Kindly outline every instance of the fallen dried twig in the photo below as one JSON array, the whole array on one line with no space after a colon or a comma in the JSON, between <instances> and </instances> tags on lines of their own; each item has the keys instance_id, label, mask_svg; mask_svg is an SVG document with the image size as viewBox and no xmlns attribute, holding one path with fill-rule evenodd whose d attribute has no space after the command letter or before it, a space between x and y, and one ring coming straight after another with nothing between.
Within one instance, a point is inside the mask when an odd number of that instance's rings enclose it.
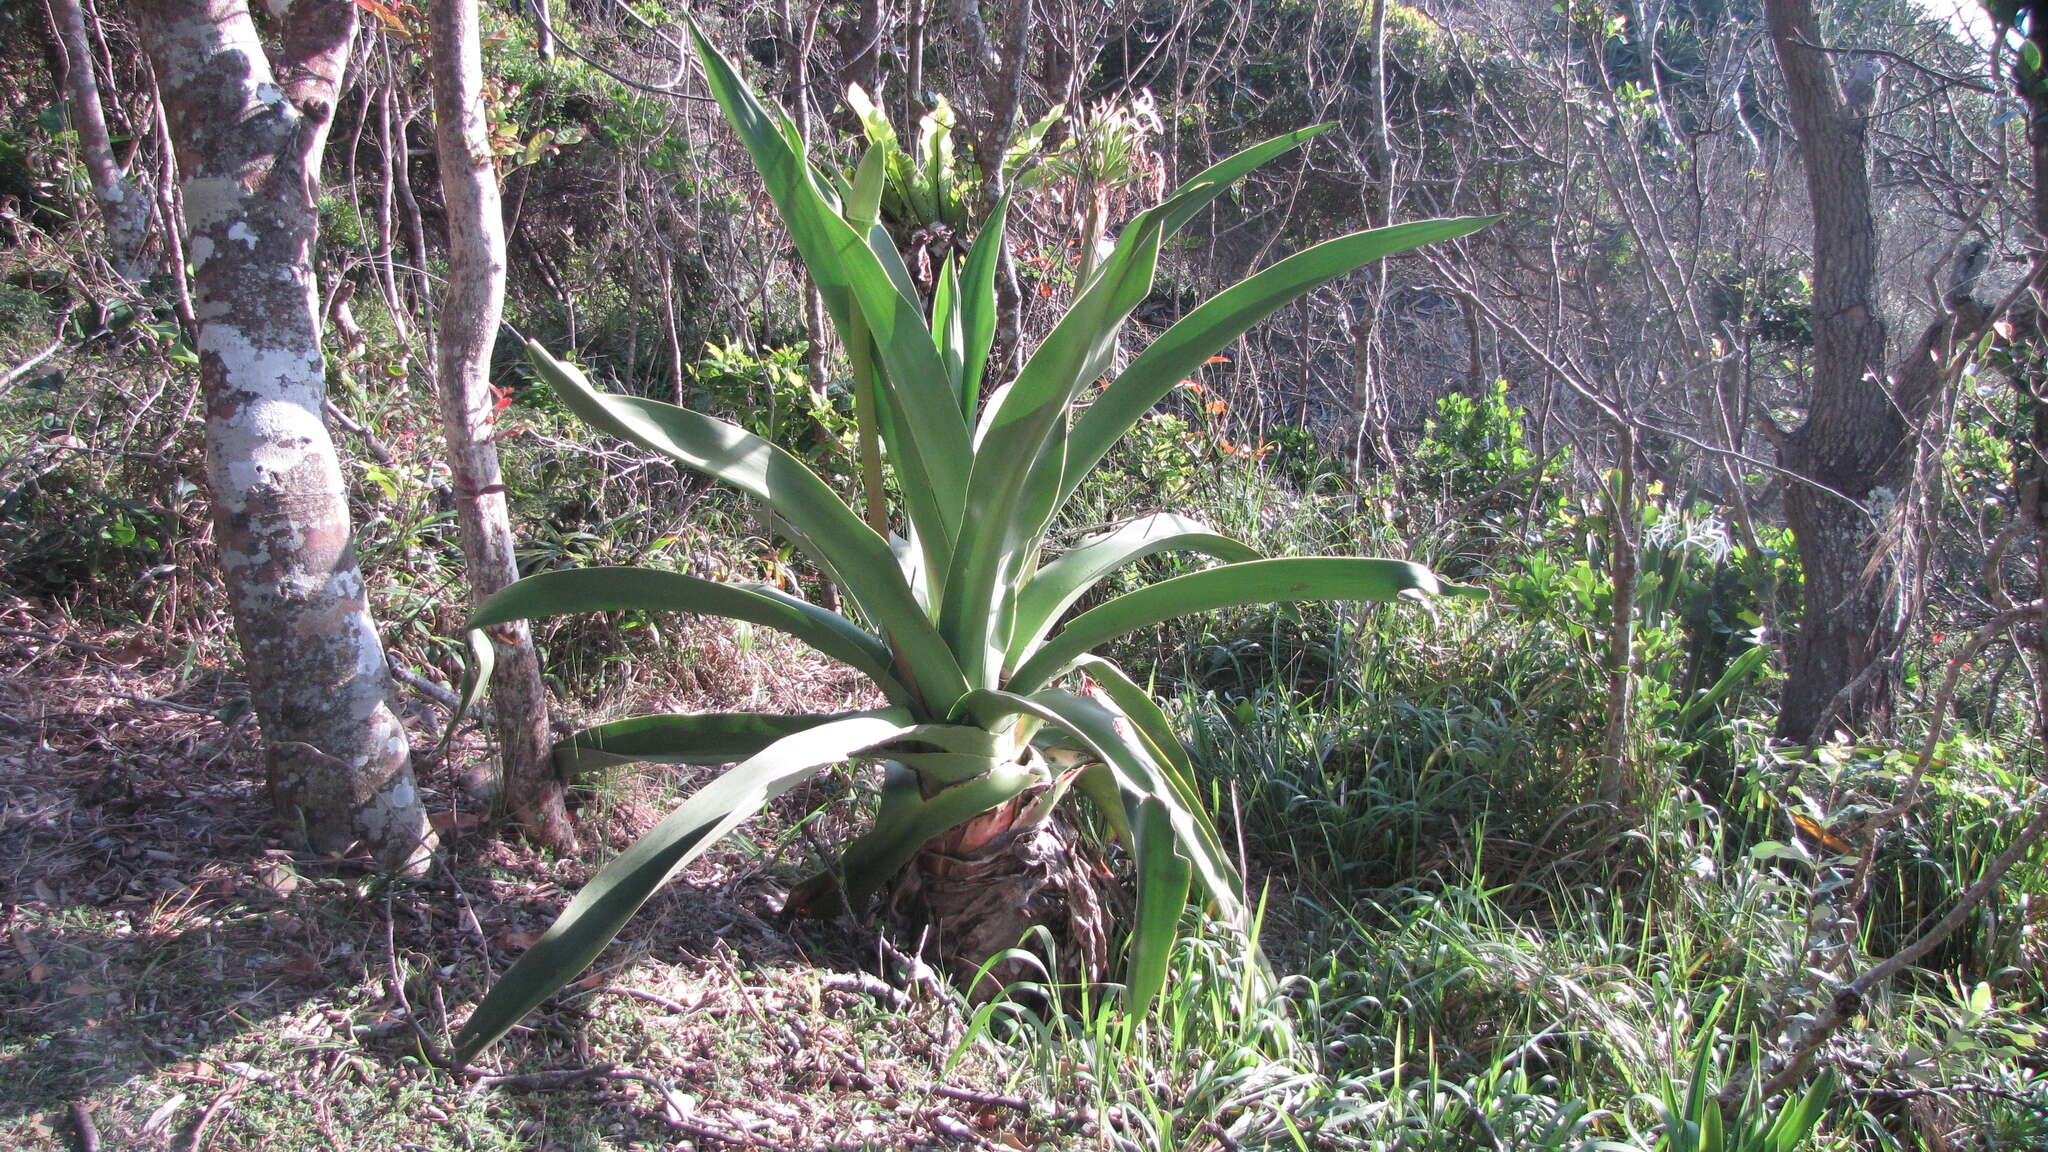
<instances>
[{"instance_id":1,"label":"fallen dried twig","mask_svg":"<svg viewBox=\"0 0 2048 1152\"><path fill-rule=\"evenodd\" d=\"M945 1085L935 1085L932 1090L934 1095L958 1101L994 1107L1000 1107L1029 1112L1033 1110L1031 1102L1022 1098L981 1092Z\"/></svg>"},{"instance_id":2,"label":"fallen dried twig","mask_svg":"<svg viewBox=\"0 0 2048 1152\"><path fill-rule=\"evenodd\" d=\"M521 1074L483 1074L474 1078L478 1087L497 1087L512 1090L542 1090L555 1089L595 1079L613 1078L613 1064L601 1064L581 1068L552 1070Z\"/></svg>"}]
</instances>

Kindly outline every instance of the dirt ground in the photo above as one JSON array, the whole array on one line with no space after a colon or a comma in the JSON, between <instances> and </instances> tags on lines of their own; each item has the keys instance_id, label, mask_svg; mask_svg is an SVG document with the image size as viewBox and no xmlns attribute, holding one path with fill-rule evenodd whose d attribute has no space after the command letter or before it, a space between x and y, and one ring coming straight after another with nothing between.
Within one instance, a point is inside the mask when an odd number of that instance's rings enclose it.
<instances>
[{"instance_id":1,"label":"dirt ground","mask_svg":"<svg viewBox=\"0 0 2048 1152\"><path fill-rule=\"evenodd\" d=\"M850 926L777 924L780 897L836 833L831 780L787 802L655 898L586 976L470 1069L452 1072L431 1062L479 995L590 875L599 854L556 860L493 835L460 798L455 769L484 755L474 737L420 775L446 846L427 877L387 883L354 862L294 856L265 796L255 731L242 690L219 665L141 635L86 635L22 601L0 602L0 1148L245 1150L1060 1147L1083 1138L1075 1109L1024 1094L990 1051L960 1041L965 1019L950 995L875 979L877 941ZM610 779L589 792L581 812L586 839L617 848L662 815L661 799L692 788L702 773L661 771Z\"/></svg>"}]
</instances>

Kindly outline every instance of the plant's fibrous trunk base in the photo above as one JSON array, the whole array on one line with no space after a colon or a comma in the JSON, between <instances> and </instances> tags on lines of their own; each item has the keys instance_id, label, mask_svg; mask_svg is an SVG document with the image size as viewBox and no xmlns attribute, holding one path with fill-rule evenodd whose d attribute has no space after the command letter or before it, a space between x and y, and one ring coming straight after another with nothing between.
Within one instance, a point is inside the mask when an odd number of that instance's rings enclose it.
<instances>
[{"instance_id":1,"label":"plant's fibrous trunk base","mask_svg":"<svg viewBox=\"0 0 2048 1152\"><path fill-rule=\"evenodd\" d=\"M1127 901L1126 889L1096 846L1060 808L1038 824L1023 824L1035 793L1028 793L927 843L899 880L888 905L891 919L923 937L929 958L977 1003L993 999L1015 982L1093 983L1107 977L1111 956L1109 929L1117 907ZM1021 945L1048 962L1049 973L1024 958L1006 958L980 974L990 958ZM1039 927L1050 933L1053 955L1027 936Z\"/></svg>"}]
</instances>

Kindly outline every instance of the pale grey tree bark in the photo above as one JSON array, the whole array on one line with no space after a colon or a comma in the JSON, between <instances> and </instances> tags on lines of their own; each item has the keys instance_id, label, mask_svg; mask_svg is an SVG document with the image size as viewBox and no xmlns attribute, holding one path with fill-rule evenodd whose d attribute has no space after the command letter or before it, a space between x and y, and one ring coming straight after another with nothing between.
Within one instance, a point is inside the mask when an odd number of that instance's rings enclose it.
<instances>
[{"instance_id":1,"label":"pale grey tree bark","mask_svg":"<svg viewBox=\"0 0 2048 1152\"><path fill-rule=\"evenodd\" d=\"M64 89L70 105L70 118L79 140L81 157L109 240L109 261L118 276L130 286L141 284L152 271L145 255L150 211L148 198L120 164L113 151L94 67L95 57L81 0L51 0L51 11L57 27L65 61Z\"/></svg>"},{"instance_id":2,"label":"pale grey tree bark","mask_svg":"<svg viewBox=\"0 0 2048 1152\"><path fill-rule=\"evenodd\" d=\"M495 404L487 378L505 296L506 256L500 191L492 157L483 91L477 0L433 0L429 14L435 134L447 224L449 271L441 299L436 336L437 392L455 495L455 506L472 598L478 602L518 579L514 541L493 433ZM534 841L563 851L575 847L575 836L565 812L563 783L553 770L545 691L538 657L526 623L520 622L491 630L497 650L491 685L502 766L503 796L511 815Z\"/></svg>"},{"instance_id":3,"label":"pale grey tree bark","mask_svg":"<svg viewBox=\"0 0 2048 1152\"><path fill-rule=\"evenodd\" d=\"M271 790L282 815L317 852L369 848L386 868L405 868L422 860L429 835L405 734L390 707L390 676L354 553L343 477L322 413L325 385L313 252L317 228L318 165L357 25L351 0L279 0L271 9L281 26L275 72L244 0L139 0L133 5L155 70L178 154L206 418L207 467L221 564L266 749Z\"/></svg>"}]
</instances>

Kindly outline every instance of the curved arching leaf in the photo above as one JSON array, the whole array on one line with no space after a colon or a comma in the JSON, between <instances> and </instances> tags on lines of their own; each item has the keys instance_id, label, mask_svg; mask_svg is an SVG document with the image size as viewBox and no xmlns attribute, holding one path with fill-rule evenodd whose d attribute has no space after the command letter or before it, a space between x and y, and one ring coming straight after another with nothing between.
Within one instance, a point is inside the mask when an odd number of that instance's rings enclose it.
<instances>
[{"instance_id":1,"label":"curved arching leaf","mask_svg":"<svg viewBox=\"0 0 2048 1152\"><path fill-rule=\"evenodd\" d=\"M1173 726L1155 699L1117 666L1096 656L1083 656L1072 666L1093 681L1098 701L1121 715L1135 730L1155 763L1167 774L1167 781L1179 801L1192 812L1208 812L1196 788L1192 761ZM1205 838L1205 849L1219 858L1229 858L1211 820L1203 819L1197 823Z\"/></svg>"},{"instance_id":2,"label":"curved arching leaf","mask_svg":"<svg viewBox=\"0 0 2048 1152\"><path fill-rule=\"evenodd\" d=\"M728 484L762 501L791 526L797 540L814 559L831 570L903 657L919 691L937 708L967 690L959 667L910 588L888 542L857 517L813 472L780 447L724 421L659 401L598 392L578 370L555 359L535 342L528 345L531 361L571 409L591 424Z\"/></svg>"},{"instance_id":3,"label":"curved arching leaf","mask_svg":"<svg viewBox=\"0 0 2048 1152\"><path fill-rule=\"evenodd\" d=\"M1096 759L1097 765L1082 774L1081 787L1126 834L1137 865L1137 916L1133 923L1126 985L1131 1012L1142 1015L1158 990L1192 880L1199 880L1215 915L1234 928L1246 926L1246 912L1241 883L1205 813L1182 802L1170 776L1120 714L1098 702L1053 688L1024 696L1005 691L978 691L963 699L962 706L986 724L1011 714L1033 715L1063 730Z\"/></svg>"},{"instance_id":4,"label":"curved arching leaf","mask_svg":"<svg viewBox=\"0 0 2048 1152\"><path fill-rule=\"evenodd\" d=\"M1162 513L1136 519L1085 540L1041 568L1019 592L1014 630L1007 648L1007 663L1013 667L1031 653L1075 602L1113 572L1140 559L1166 551L1198 551L1230 562L1260 559L1260 552L1191 519L1173 514Z\"/></svg>"},{"instance_id":5,"label":"curved arching leaf","mask_svg":"<svg viewBox=\"0 0 2048 1152\"><path fill-rule=\"evenodd\" d=\"M1401 560L1333 557L1292 557L1228 564L1171 579L1122 595L1073 619L1017 668L1005 686L1016 692L1031 692L1044 685L1093 647L1129 632L1184 615L1242 605L1312 601L1386 601L1410 591L1425 595L1469 590L1442 582L1425 566Z\"/></svg>"},{"instance_id":6,"label":"curved arching leaf","mask_svg":"<svg viewBox=\"0 0 2048 1152\"><path fill-rule=\"evenodd\" d=\"M634 761L705 766L730 764L755 755L779 739L829 722L877 714L871 710L828 714L781 714L748 712L644 715L584 728L554 745L553 757L558 773L566 777Z\"/></svg>"},{"instance_id":7,"label":"curved arching leaf","mask_svg":"<svg viewBox=\"0 0 2048 1152\"><path fill-rule=\"evenodd\" d=\"M628 610L698 613L737 619L786 633L868 675L893 700L902 700L907 693L891 669L889 649L881 641L837 614L767 586L727 584L663 570L632 567L595 567L539 573L516 582L488 598L465 626L473 630L516 620L534 620L579 613Z\"/></svg>"},{"instance_id":8,"label":"curved arching leaf","mask_svg":"<svg viewBox=\"0 0 2048 1152\"><path fill-rule=\"evenodd\" d=\"M826 768L891 739L908 727L901 711L836 720L786 737L706 784L653 829L604 866L580 892L546 932L491 988L456 1038L455 1059L464 1065L590 964L649 896L701 853L790 788Z\"/></svg>"},{"instance_id":9,"label":"curved arching leaf","mask_svg":"<svg viewBox=\"0 0 2048 1152\"><path fill-rule=\"evenodd\" d=\"M1250 146L1218 162L1186 181L1154 210L1160 214L1162 235L1169 237L1175 234L1203 209L1228 191L1235 182L1255 169L1335 127L1335 123L1324 123L1285 133Z\"/></svg>"},{"instance_id":10,"label":"curved arching leaf","mask_svg":"<svg viewBox=\"0 0 2048 1152\"><path fill-rule=\"evenodd\" d=\"M1075 422L1061 497L1063 501L1133 424L1211 357L1256 324L1308 292L1376 260L1423 245L1464 236L1494 221L1498 217L1464 217L1408 223L1346 235L1314 246L1286 258L1232 286L1185 315L1139 354Z\"/></svg>"}]
</instances>

